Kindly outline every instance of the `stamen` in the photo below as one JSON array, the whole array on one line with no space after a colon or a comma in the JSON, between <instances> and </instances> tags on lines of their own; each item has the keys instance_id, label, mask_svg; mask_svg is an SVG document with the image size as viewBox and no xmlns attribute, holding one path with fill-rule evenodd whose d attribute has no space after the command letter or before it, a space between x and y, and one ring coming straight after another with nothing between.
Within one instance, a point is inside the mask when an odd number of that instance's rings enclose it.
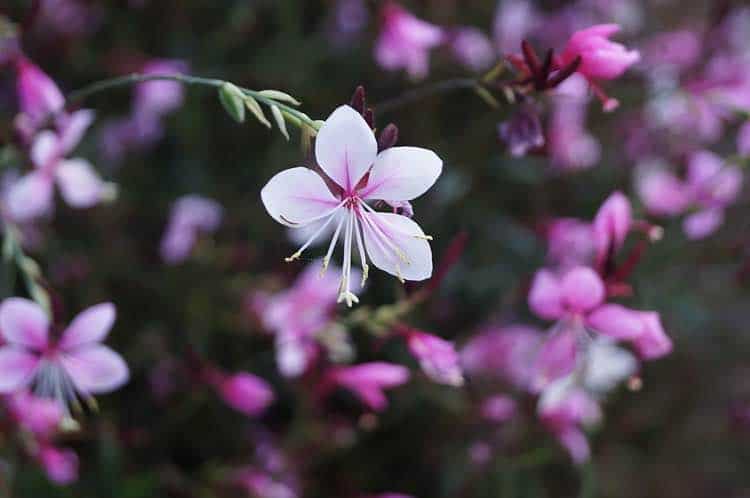
<instances>
[{"instance_id":1,"label":"stamen","mask_svg":"<svg viewBox=\"0 0 750 498\"><path fill-rule=\"evenodd\" d=\"M341 231L345 218L344 216L341 216L339 222L329 245L326 255L323 260L323 264L322 269L320 274L321 278L325 273L329 264Z\"/></svg>"},{"instance_id":2,"label":"stamen","mask_svg":"<svg viewBox=\"0 0 750 498\"><path fill-rule=\"evenodd\" d=\"M358 303L359 301L357 297L350 290L351 256L354 221L354 213L350 210L348 214L346 231L344 245L344 259L342 277L340 285L340 293L337 302L346 301L348 307L351 307L353 303Z\"/></svg>"},{"instance_id":3,"label":"stamen","mask_svg":"<svg viewBox=\"0 0 750 498\"><path fill-rule=\"evenodd\" d=\"M333 219L335 218L336 212L333 212L329 217L313 234L294 254L289 257L285 258L285 262L291 262L299 258L307 247L309 247L320 235L328 226Z\"/></svg>"},{"instance_id":4,"label":"stamen","mask_svg":"<svg viewBox=\"0 0 750 498\"><path fill-rule=\"evenodd\" d=\"M362 276L361 280L360 287L364 287L365 284L368 277L369 267L366 261L366 256L364 248L363 239L360 226L357 218L355 215L354 220L354 229L359 253L361 261L362 269Z\"/></svg>"}]
</instances>

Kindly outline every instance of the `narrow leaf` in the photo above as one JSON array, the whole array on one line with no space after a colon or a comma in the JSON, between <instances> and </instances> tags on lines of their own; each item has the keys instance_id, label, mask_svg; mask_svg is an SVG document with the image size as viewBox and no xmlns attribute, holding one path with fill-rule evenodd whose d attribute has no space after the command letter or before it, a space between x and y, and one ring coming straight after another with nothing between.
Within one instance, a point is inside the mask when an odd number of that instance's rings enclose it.
<instances>
[{"instance_id":1,"label":"narrow leaf","mask_svg":"<svg viewBox=\"0 0 750 498\"><path fill-rule=\"evenodd\" d=\"M251 113L255 116L258 121L270 129L272 125L267 119L264 114L261 107L257 101L252 97L246 96L244 101L246 106Z\"/></svg>"},{"instance_id":2,"label":"narrow leaf","mask_svg":"<svg viewBox=\"0 0 750 498\"><path fill-rule=\"evenodd\" d=\"M244 96L240 90L234 85L226 81L219 89L219 98L221 103L227 112L233 119L239 123L244 122L245 118Z\"/></svg>"}]
</instances>

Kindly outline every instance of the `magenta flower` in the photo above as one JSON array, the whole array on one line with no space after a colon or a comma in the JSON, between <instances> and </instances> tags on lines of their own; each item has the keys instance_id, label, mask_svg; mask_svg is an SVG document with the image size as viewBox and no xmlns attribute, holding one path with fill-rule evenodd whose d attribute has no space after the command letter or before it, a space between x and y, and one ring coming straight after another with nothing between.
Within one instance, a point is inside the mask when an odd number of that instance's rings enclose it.
<instances>
[{"instance_id":1,"label":"magenta flower","mask_svg":"<svg viewBox=\"0 0 750 498\"><path fill-rule=\"evenodd\" d=\"M258 295L254 297L254 307L264 326L275 333L276 361L281 374L290 377L296 377L307 370L318 353L318 347L314 336L326 329L332 322L340 282L341 270L333 264L332 270L321 275L318 264L316 261L308 265L289 289L272 296ZM356 280L360 276L353 270L352 278Z\"/></svg>"},{"instance_id":2,"label":"magenta flower","mask_svg":"<svg viewBox=\"0 0 750 498\"><path fill-rule=\"evenodd\" d=\"M54 398L59 404L67 409L67 403L76 401L77 395L87 398L92 394L111 392L127 382L129 375L127 366L120 355L101 343L110 330L115 320L115 307L110 303L104 303L89 308L80 313L62 333L58 341L50 337L51 325L45 312L38 304L23 298L8 298L0 303L0 333L6 342L0 349L0 393L12 393L28 387L32 388L34 393L42 397Z\"/></svg>"},{"instance_id":3,"label":"magenta flower","mask_svg":"<svg viewBox=\"0 0 750 498\"><path fill-rule=\"evenodd\" d=\"M58 185L62 198L73 208L88 208L100 202L106 194L107 186L89 162L80 158L69 159L64 157L74 149L93 120L93 111L82 110L58 120L59 132L41 131L34 140L30 154L34 170L21 178L8 192L5 200L8 214L11 218L19 222L28 221L48 213L52 210L54 183Z\"/></svg>"},{"instance_id":4,"label":"magenta flower","mask_svg":"<svg viewBox=\"0 0 750 498\"><path fill-rule=\"evenodd\" d=\"M367 278L368 269L367 258L378 268L403 280L423 281L432 275L432 255L429 243L430 239L414 221L402 215L375 211L366 201L379 199L409 201L425 193L438 178L442 169L442 162L432 151L415 147L391 147L378 154L374 134L360 114L348 106L341 106L333 112L319 131L315 145L316 158L323 172L336 185L334 194L320 175L308 168L298 167L282 171L272 178L261 191L262 200L268 212L276 221L289 227L303 227L315 222L322 222L317 231L287 261L295 260L330 225L335 223L336 228L323 263L324 268L328 265L339 238L343 231L344 248L343 269L338 300L350 306L359 300L351 290L352 254L355 244L363 267L362 281Z\"/></svg>"},{"instance_id":5,"label":"magenta flower","mask_svg":"<svg viewBox=\"0 0 750 498\"><path fill-rule=\"evenodd\" d=\"M587 267L578 266L559 276L546 269L539 270L534 278L529 295L529 306L536 315L547 320L557 320L551 334L542 347L536 361L536 375L531 389L537 392L552 381L570 374L577 367L580 350L588 341L588 330L619 340L630 341L645 359L652 359L666 355L671 351L671 342L664 332L657 313L636 311L617 304L605 304L606 293L604 283L596 272Z\"/></svg>"},{"instance_id":6,"label":"magenta flower","mask_svg":"<svg viewBox=\"0 0 750 498\"><path fill-rule=\"evenodd\" d=\"M397 3L388 1L383 8L382 14L383 18L382 30L376 42L375 51L375 58L378 64L388 70L405 69L411 78L420 79L425 77L429 69L429 51L444 42L446 37L445 32L439 27L419 19L413 15Z\"/></svg>"},{"instance_id":7,"label":"magenta flower","mask_svg":"<svg viewBox=\"0 0 750 498\"><path fill-rule=\"evenodd\" d=\"M37 397L26 391L21 391L8 396L6 403L6 407L10 416L19 426L33 434L36 438L48 440L57 432L65 416L65 412L58 402L52 399Z\"/></svg>"},{"instance_id":8,"label":"magenta flower","mask_svg":"<svg viewBox=\"0 0 750 498\"><path fill-rule=\"evenodd\" d=\"M550 223L547 227L546 231L547 247L547 260L550 265L562 270L590 262L595 252L594 234L592 224L573 218L558 218Z\"/></svg>"},{"instance_id":9,"label":"magenta flower","mask_svg":"<svg viewBox=\"0 0 750 498\"><path fill-rule=\"evenodd\" d=\"M249 416L258 416L274 401L275 397L271 387L262 379L249 373L244 372L228 375L216 371L211 374L211 383L225 403L237 411Z\"/></svg>"},{"instance_id":10,"label":"magenta flower","mask_svg":"<svg viewBox=\"0 0 750 498\"><path fill-rule=\"evenodd\" d=\"M593 236L596 254L596 262L599 268L607 258L614 254L622 248L633 223L631 206L627 197L617 190L609 196L598 210L592 223Z\"/></svg>"},{"instance_id":11,"label":"magenta flower","mask_svg":"<svg viewBox=\"0 0 750 498\"><path fill-rule=\"evenodd\" d=\"M452 343L434 335L411 329L406 333L407 343L409 350L419 362L421 368L429 378L436 382L453 386L461 386L464 382L463 374L459 361L459 357Z\"/></svg>"},{"instance_id":12,"label":"magenta flower","mask_svg":"<svg viewBox=\"0 0 750 498\"><path fill-rule=\"evenodd\" d=\"M597 139L586 130L586 113L589 100L586 81L578 75L573 75L567 79L555 89L547 137L548 151L553 165L560 169L567 171L574 171L592 167L597 163L601 155L601 146Z\"/></svg>"},{"instance_id":13,"label":"magenta flower","mask_svg":"<svg viewBox=\"0 0 750 498\"><path fill-rule=\"evenodd\" d=\"M50 116L63 110L65 101L61 91L48 75L26 57L20 56L15 59L17 72L16 87L21 114L16 117L15 125L17 129L25 140L29 141Z\"/></svg>"},{"instance_id":14,"label":"magenta flower","mask_svg":"<svg viewBox=\"0 0 750 498\"><path fill-rule=\"evenodd\" d=\"M348 389L358 396L362 402L374 411L382 411L387 407L388 402L383 390L399 386L407 382L410 376L409 370L403 366L382 362L372 362L346 367L333 367L327 374L327 379L333 384Z\"/></svg>"},{"instance_id":15,"label":"magenta flower","mask_svg":"<svg viewBox=\"0 0 750 498\"><path fill-rule=\"evenodd\" d=\"M221 222L223 209L216 201L196 195L187 195L176 200L173 204L170 215L170 219L161 241L160 251L163 260L170 265L179 264L187 259L200 234L214 232Z\"/></svg>"},{"instance_id":16,"label":"magenta flower","mask_svg":"<svg viewBox=\"0 0 750 498\"><path fill-rule=\"evenodd\" d=\"M68 485L78 480L79 461L75 452L69 449L63 448L58 448L50 444L46 443L41 446L37 455L37 459L47 475L50 481L59 485Z\"/></svg>"}]
</instances>

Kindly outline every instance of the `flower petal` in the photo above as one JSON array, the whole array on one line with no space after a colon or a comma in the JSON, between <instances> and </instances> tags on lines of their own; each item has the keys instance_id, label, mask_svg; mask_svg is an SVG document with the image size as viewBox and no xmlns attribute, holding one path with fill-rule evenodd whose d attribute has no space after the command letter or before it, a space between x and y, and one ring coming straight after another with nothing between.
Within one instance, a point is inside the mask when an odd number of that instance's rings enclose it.
<instances>
[{"instance_id":1,"label":"flower petal","mask_svg":"<svg viewBox=\"0 0 750 498\"><path fill-rule=\"evenodd\" d=\"M363 213L361 218L367 221L362 223L364 240L367 253L374 265L378 268L397 277L412 281L420 281L428 278L432 275L433 265L431 248L422 229L413 221L407 217L391 213Z\"/></svg>"},{"instance_id":2,"label":"flower petal","mask_svg":"<svg viewBox=\"0 0 750 498\"><path fill-rule=\"evenodd\" d=\"M26 351L7 346L0 348L0 393L9 393L17 391L28 384L38 363L38 357Z\"/></svg>"},{"instance_id":3,"label":"flower petal","mask_svg":"<svg viewBox=\"0 0 750 498\"><path fill-rule=\"evenodd\" d=\"M61 162L55 172L58 183L63 199L71 206L77 208L85 208L90 207L98 203L101 199L104 183L92 166L88 161L81 159L66 160Z\"/></svg>"},{"instance_id":4,"label":"flower petal","mask_svg":"<svg viewBox=\"0 0 750 498\"><path fill-rule=\"evenodd\" d=\"M83 136L94 120L95 114L92 110L85 109L74 112L57 123L60 128L60 146L61 154L67 154L75 148L81 140Z\"/></svg>"},{"instance_id":5,"label":"flower petal","mask_svg":"<svg viewBox=\"0 0 750 498\"><path fill-rule=\"evenodd\" d=\"M644 326L638 312L617 304L605 304L589 314L586 320L587 325L597 332L609 337L620 340L631 340L636 338L642 333Z\"/></svg>"},{"instance_id":6,"label":"flower petal","mask_svg":"<svg viewBox=\"0 0 750 498\"><path fill-rule=\"evenodd\" d=\"M0 303L0 333L8 343L35 350L42 350L47 346L49 325L49 318L43 309L36 303L30 300L21 298L7 298Z\"/></svg>"},{"instance_id":7,"label":"flower petal","mask_svg":"<svg viewBox=\"0 0 750 498\"><path fill-rule=\"evenodd\" d=\"M605 295L605 290L604 283L596 272L590 268L579 266L568 271L562 279L561 284L561 293L562 299L568 309L578 312L583 312L591 310L603 302Z\"/></svg>"},{"instance_id":8,"label":"flower petal","mask_svg":"<svg viewBox=\"0 0 750 498\"><path fill-rule=\"evenodd\" d=\"M104 393L112 391L126 383L129 377L129 370L123 358L117 353L106 346L98 345L83 348L61 355L61 363L73 381L77 389L85 393Z\"/></svg>"},{"instance_id":9,"label":"flower petal","mask_svg":"<svg viewBox=\"0 0 750 498\"><path fill-rule=\"evenodd\" d=\"M44 173L38 171L34 171L24 176L11 186L5 197L5 202L8 216L15 221L22 222L31 220L47 213L51 210L53 195L53 183L51 178Z\"/></svg>"},{"instance_id":10,"label":"flower petal","mask_svg":"<svg viewBox=\"0 0 750 498\"><path fill-rule=\"evenodd\" d=\"M340 186L350 193L377 158L377 143L373 132L365 121L363 117L350 106L345 105L336 109L328 118L317 134L315 149L316 158L323 171Z\"/></svg>"},{"instance_id":11,"label":"flower petal","mask_svg":"<svg viewBox=\"0 0 750 498\"><path fill-rule=\"evenodd\" d=\"M320 175L305 167L296 167L282 171L274 176L261 191L261 197L266 210L278 222L289 227L300 227L319 219L331 212L337 206L339 202L328 189Z\"/></svg>"},{"instance_id":12,"label":"flower petal","mask_svg":"<svg viewBox=\"0 0 750 498\"><path fill-rule=\"evenodd\" d=\"M564 312L562 302L562 292L559 279L550 271L545 269L541 269L535 274L528 297L528 303L529 307L535 314L541 318L549 320L554 320L560 318Z\"/></svg>"},{"instance_id":13,"label":"flower petal","mask_svg":"<svg viewBox=\"0 0 750 498\"><path fill-rule=\"evenodd\" d=\"M440 175L442 170L442 160L432 151L416 147L392 147L380 153L377 157L370 173L367 185L360 193L362 198L408 201L420 196L432 186Z\"/></svg>"},{"instance_id":14,"label":"flower petal","mask_svg":"<svg viewBox=\"0 0 750 498\"><path fill-rule=\"evenodd\" d=\"M78 314L64 332L58 346L64 350L68 350L79 347L86 344L101 342L108 334L115 320L116 314L115 306L111 303L102 303L91 307Z\"/></svg>"},{"instance_id":15,"label":"flower petal","mask_svg":"<svg viewBox=\"0 0 750 498\"><path fill-rule=\"evenodd\" d=\"M39 133L31 146L30 155L31 160L35 167L40 169L48 165L58 157L60 153L60 141L57 135L51 131L46 130Z\"/></svg>"}]
</instances>

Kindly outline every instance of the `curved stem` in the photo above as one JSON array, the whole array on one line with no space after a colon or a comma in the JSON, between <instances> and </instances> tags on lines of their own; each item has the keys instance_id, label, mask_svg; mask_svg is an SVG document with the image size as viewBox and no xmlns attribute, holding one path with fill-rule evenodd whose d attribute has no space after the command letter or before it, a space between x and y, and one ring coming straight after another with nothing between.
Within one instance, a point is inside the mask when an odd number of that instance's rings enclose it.
<instances>
[{"instance_id":1,"label":"curved stem","mask_svg":"<svg viewBox=\"0 0 750 498\"><path fill-rule=\"evenodd\" d=\"M180 82L187 85L208 86L218 89L228 81L219 79L199 77L180 74L150 74L132 73L127 75L101 80L70 93L66 98L66 108L82 101L96 94L115 88L156 80ZM277 100L270 98L255 90L239 87L244 94L250 96L268 106L273 106L277 107L303 124L315 130L318 128L314 120L302 112ZM290 123L297 124L293 120L289 120Z\"/></svg>"},{"instance_id":2,"label":"curved stem","mask_svg":"<svg viewBox=\"0 0 750 498\"><path fill-rule=\"evenodd\" d=\"M479 85L478 80L471 78L456 78L438 82L408 91L397 97L377 104L376 109L379 114L387 113L414 102L436 95L462 89L475 89Z\"/></svg>"}]
</instances>

